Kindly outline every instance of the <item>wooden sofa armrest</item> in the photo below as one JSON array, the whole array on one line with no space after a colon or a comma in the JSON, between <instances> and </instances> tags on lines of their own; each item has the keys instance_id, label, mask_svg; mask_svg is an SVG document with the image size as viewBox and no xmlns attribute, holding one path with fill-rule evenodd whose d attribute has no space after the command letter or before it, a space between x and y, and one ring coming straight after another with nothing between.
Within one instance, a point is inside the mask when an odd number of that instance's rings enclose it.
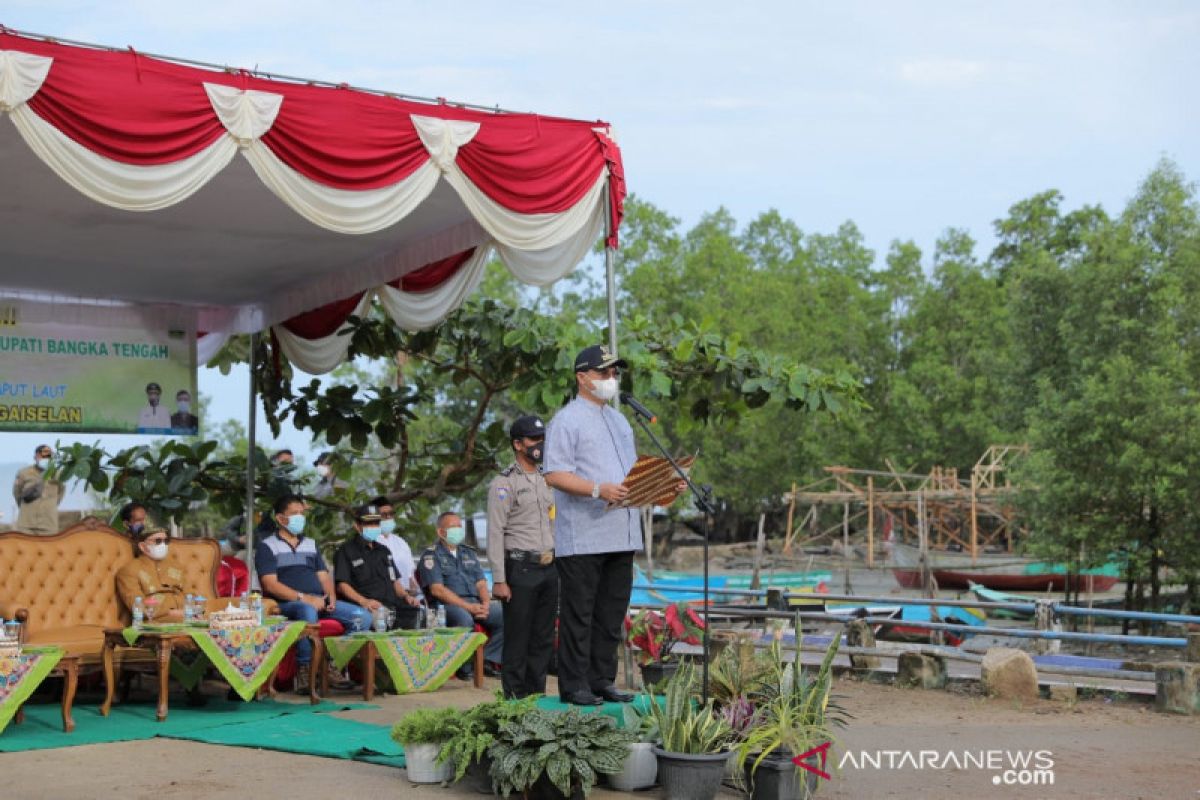
<instances>
[{"instance_id":1,"label":"wooden sofa armrest","mask_svg":"<svg viewBox=\"0 0 1200 800\"><path fill-rule=\"evenodd\" d=\"M9 602L0 602L0 618L7 620L16 620L19 622L24 623L28 620L29 612L27 608L19 606L15 603Z\"/></svg>"}]
</instances>

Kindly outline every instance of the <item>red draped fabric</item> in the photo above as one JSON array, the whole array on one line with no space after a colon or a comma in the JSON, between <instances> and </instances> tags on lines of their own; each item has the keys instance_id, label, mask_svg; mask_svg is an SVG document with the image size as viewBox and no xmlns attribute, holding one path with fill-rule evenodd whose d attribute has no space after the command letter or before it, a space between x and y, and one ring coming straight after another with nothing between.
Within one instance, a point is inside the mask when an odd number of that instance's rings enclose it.
<instances>
[{"instance_id":1,"label":"red draped fabric","mask_svg":"<svg viewBox=\"0 0 1200 800\"><path fill-rule=\"evenodd\" d=\"M453 276L475 253L475 247L471 249L447 258L429 264L404 276L398 280L390 282L389 285L407 292L422 292L432 290Z\"/></svg>"},{"instance_id":2,"label":"red draped fabric","mask_svg":"<svg viewBox=\"0 0 1200 800\"><path fill-rule=\"evenodd\" d=\"M315 339L327 337L336 333L356 308L365 293L360 292L352 296L335 301L295 316L281 323L292 333L306 339Z\"/></svg>"},{"instance_id":3,"label":"red draped fabric","mask_svg":"<svg viewBox=\"0 0 1200 800\"><path fill-rule=\"evenodd\" d=\"M201 152L225 132L203 88L204 82L280 94L284 98L272 127L261 140L286 165L316 182L336 189L365 190L389 186L414 173L429 157L411 121L412 114L481 123L477 135L459 151L457 163L467 177L494 202L521 214L558 213L577 203L597 179L603 166L620 165L619 150L593 129L607 124L518 114L494 114L412 102L346 89L294 84L183 66L137 54L68 46L0 33L0 47L54 58L46 83L28 103L33 111L73 141L104 157L139 166L170 163Z\"/></svg>"}]
</instances>

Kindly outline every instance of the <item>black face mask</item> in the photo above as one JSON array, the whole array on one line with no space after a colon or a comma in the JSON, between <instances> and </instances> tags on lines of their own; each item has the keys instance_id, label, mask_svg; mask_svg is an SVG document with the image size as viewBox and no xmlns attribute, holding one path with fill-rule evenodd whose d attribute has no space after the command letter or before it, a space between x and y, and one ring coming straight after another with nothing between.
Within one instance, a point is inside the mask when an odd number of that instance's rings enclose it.
<instances>
[{"instance_id":1,"label":"black face mask","mask_svg":"<svg viewBox=\"0 0 1200 800\"><path fill-rule=\"evenodd\" d=\"M132 523L130 526L130 532L135 535L140 534L144 529L144 523Z\"/></svg>"},{"instance_id":2,"label":"black face mask","mask_svg":"<svg viewBox=\"0 0 1200 800\"><path fill-rule=\"evenodd\" d=\"M543 460L544 450L542 442L526 448L525 453L535 464L541 464Z\"/></svg>"}]
</instances>

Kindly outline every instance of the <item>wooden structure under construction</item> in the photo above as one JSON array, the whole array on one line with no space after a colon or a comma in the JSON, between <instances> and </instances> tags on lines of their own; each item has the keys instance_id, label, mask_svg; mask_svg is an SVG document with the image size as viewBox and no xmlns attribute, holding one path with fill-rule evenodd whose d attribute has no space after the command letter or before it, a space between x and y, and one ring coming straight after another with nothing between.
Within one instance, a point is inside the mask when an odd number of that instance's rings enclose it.
<instances>
[{"instance_id":1,"label":"wooden structure under construction","mask_svg":"<svg viewBox=\"0 0 1200 800\"><path fill-rule=\"evenodd\" d=\"M1029 451L1026 445L992 445L975 464L968 479L960 478L956 469L934 467L928 474L902 473L887 460L887 471L857 469L841 466L826 467L827 477L802 487L795 484L785 498L789 503L784 553L795 547L841 541L843 548L849 550L852 526L857 532L855 539L865 532L865 556L869 567L873 565L877 535L890 533L898 540L941 549L958 549L971 554L973 562L982 550L1011 552L1022 532L1016 529L1011 501L1014 490L1005 471L1011 458ZM823 526L822 511L840 508L842 512L836 524Z\"/></svg>"}]
</instances>

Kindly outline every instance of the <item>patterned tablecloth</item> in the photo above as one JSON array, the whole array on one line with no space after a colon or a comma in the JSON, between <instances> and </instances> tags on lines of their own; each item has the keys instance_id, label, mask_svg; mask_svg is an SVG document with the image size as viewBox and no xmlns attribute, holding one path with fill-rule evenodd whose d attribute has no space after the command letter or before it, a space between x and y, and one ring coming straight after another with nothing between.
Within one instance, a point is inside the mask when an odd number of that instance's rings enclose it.
<instances>
[{"instance_id":1,"label":"patterned tablecloth","mask_svg":"<svg viewBox=\"0 0 1200 800\"><path fill-rule=\"evenodd\" d=\"M471 658L477 648L486 641L486 635L464 628L440 628L433 631L418 631L360 632L338 637L329 637L324 640L334 665L339 669L344 668L369 640L374 642L376 650L387 669L397 693L431 692L437 689Z\"/></svg>"},{"instance_id":2,"label":"patterned tablecloth","mask_svg":"<svg viewBox=\"0 0 1200 800\"><path fill-rule=\"evenodd\" d=\"M25 703L33 692L53 669L64 655L64 650L57 647L24 647L18 656L0 656L0 732L2 732L20 707Z\"/></svg>"},{"instance_id":3,"label":"patterned tablecloth","mask_svg":"<svg viewBox=\"0 0 1200 800\"><path fill-rule=\"evenodd\" d=\"M254 697L258 689L268 679L287 651L304 632L305 623L283 621L256 627L215 630L196 624L150 625L140 629L130 627L123 630L125 641L133 647L144 632L188 634L200 650L193 660L173 654L170 669L171 675L187 688L194 687L209 664L215 667L242 699L248 701Z\"/></svg>"}]
</instances>

